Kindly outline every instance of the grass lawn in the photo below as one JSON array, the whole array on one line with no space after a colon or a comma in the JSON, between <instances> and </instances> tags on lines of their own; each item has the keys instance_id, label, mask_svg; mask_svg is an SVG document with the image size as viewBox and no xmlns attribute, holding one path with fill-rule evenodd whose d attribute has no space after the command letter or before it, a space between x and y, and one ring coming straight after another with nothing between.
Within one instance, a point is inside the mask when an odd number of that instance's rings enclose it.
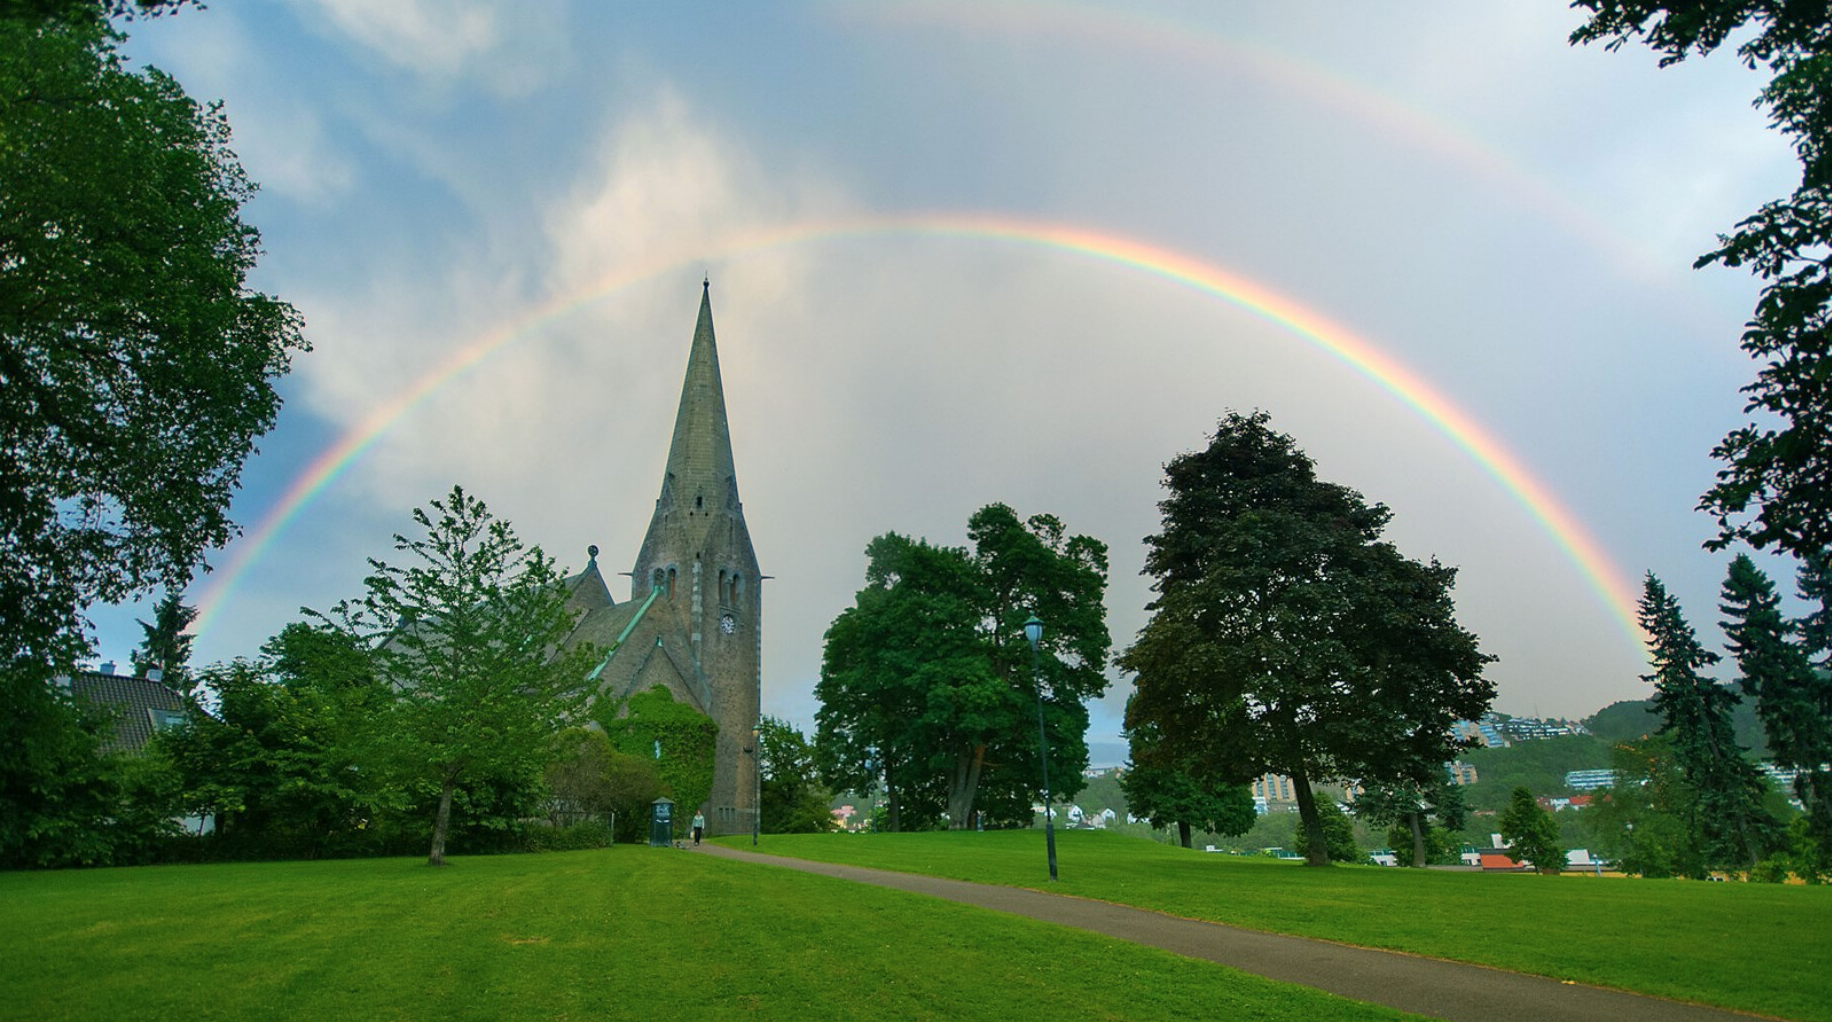
<instances>
[{"instance_id":1,"label":"grass lawn","mask_svg":"<svg viewBox=\"0 0 1832 1022\"><path fill-rule=\"evenodd\" d=\"M1060 883L1049 884L1043 835L1035 830L980 833L765 836L759 852L1060 892L1258 929L1411 952L1811 1022L1832 1022L1832 887L1815 887L1427 871L1365 867L1308 868L1288 862L1202 853L1113 834L1084 831L1058 832ZM719 839L748 849L749 840Z\"/></svg>"},{"instance_id":2,"label":"grass lawn","mask_svg":"<svg viewBox=\"0 0 1832 1022\"><path fill-rule=\"evenodd\" d=\"M671 850L622 847L600 851L456 859L446 870L431 870L419 859L218 865L0 874L0 1020L325 1020L866 1019L1008 1020L1013 1019L1398 1019L1411 1017L1109 939L909 894Z\"/></svg>"}]
</instances>

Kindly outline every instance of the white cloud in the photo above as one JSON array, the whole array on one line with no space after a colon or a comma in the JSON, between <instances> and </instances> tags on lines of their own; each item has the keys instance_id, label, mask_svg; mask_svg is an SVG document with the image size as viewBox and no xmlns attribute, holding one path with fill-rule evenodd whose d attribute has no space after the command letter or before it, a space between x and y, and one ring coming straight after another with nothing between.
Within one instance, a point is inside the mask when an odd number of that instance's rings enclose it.
<instances>
[{"instance_id":1,"label":"white cloud","mask_svg":"<svg viewBox=\"0 0 1832 1022\"><path fill-rule=\"evenodd\" d=\"M565 63L568 33L564 29L568 5L561 0L507 6L487 0L325 0L295 0L304 19L325 18L333 27L392 64L441 87L479 83L501 96L524 96L552 78Z\"/></svg>"}]
</instances>

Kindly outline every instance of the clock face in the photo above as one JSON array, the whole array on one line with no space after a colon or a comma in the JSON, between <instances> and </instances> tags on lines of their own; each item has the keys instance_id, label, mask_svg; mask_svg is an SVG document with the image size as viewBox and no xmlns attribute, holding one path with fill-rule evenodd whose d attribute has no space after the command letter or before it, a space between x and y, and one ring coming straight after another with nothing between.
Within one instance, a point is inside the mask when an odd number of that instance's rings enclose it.
<instances>
[{"instance_id":1,"label":"clock face","mask_svg":"<svg viewBox=\"0 0 1832 1022\"><path fill-rule=\"evenodd\" d=\"M721 619L720 626L721 631L726 634L731 634L735 632L737 623L735 617L729 614L725 614Z\"/></svg>"}]
</instances>

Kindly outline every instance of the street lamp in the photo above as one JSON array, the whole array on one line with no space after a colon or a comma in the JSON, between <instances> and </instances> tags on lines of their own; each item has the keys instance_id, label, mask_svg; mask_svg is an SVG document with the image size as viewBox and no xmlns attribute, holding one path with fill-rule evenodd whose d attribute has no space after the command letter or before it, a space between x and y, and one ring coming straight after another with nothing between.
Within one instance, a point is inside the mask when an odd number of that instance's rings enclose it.
<instances>
[{"instance_id":1,"label":"street lamp","mask_svg":"<svg viewBox=\"0 0 1832 1022\"><path fill-rule=\"evenodd\" d=\"M1033 615L1024 623L1023 630L1032 648L1031 669L1033 685L1037 693L1040 753L1046 826L1046 842L1050 879L1055 882L1058 878L1057 859L1054 837L1050 787L1048 777L1048 758L1042 694L1038 669L1039 646L1043 631L1043 622Z\"/></svg>"},{"instance_id":2,"label":"street lamp","mask_svg":"<svg viewBox=\"0 0 1832 1022\"><path fill-rule=\"evenodd\" d=\"M760 829L761 803L761 762L760 727L754 726L752 730L753 769L754 775L753 832L753 847L757 847Z\"/></svg>"}]
</instances>

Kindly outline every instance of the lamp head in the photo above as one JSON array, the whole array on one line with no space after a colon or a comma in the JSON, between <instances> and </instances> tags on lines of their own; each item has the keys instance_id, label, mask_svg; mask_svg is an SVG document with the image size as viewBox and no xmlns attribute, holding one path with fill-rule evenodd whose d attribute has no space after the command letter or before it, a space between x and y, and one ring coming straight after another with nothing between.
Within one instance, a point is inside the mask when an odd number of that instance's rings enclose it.
<instances>
[{"instance_id":1,"label":"lamp head","mask_svg":"<svg viewBox=\"0 0 1832 1022\"><path fill-rule=\"evenodd\" d=\"M1034 649L1038 648L1043 632L1043 622L1033 614L1023 625L1024 634Z\"/></svg>"}]
</instances>

